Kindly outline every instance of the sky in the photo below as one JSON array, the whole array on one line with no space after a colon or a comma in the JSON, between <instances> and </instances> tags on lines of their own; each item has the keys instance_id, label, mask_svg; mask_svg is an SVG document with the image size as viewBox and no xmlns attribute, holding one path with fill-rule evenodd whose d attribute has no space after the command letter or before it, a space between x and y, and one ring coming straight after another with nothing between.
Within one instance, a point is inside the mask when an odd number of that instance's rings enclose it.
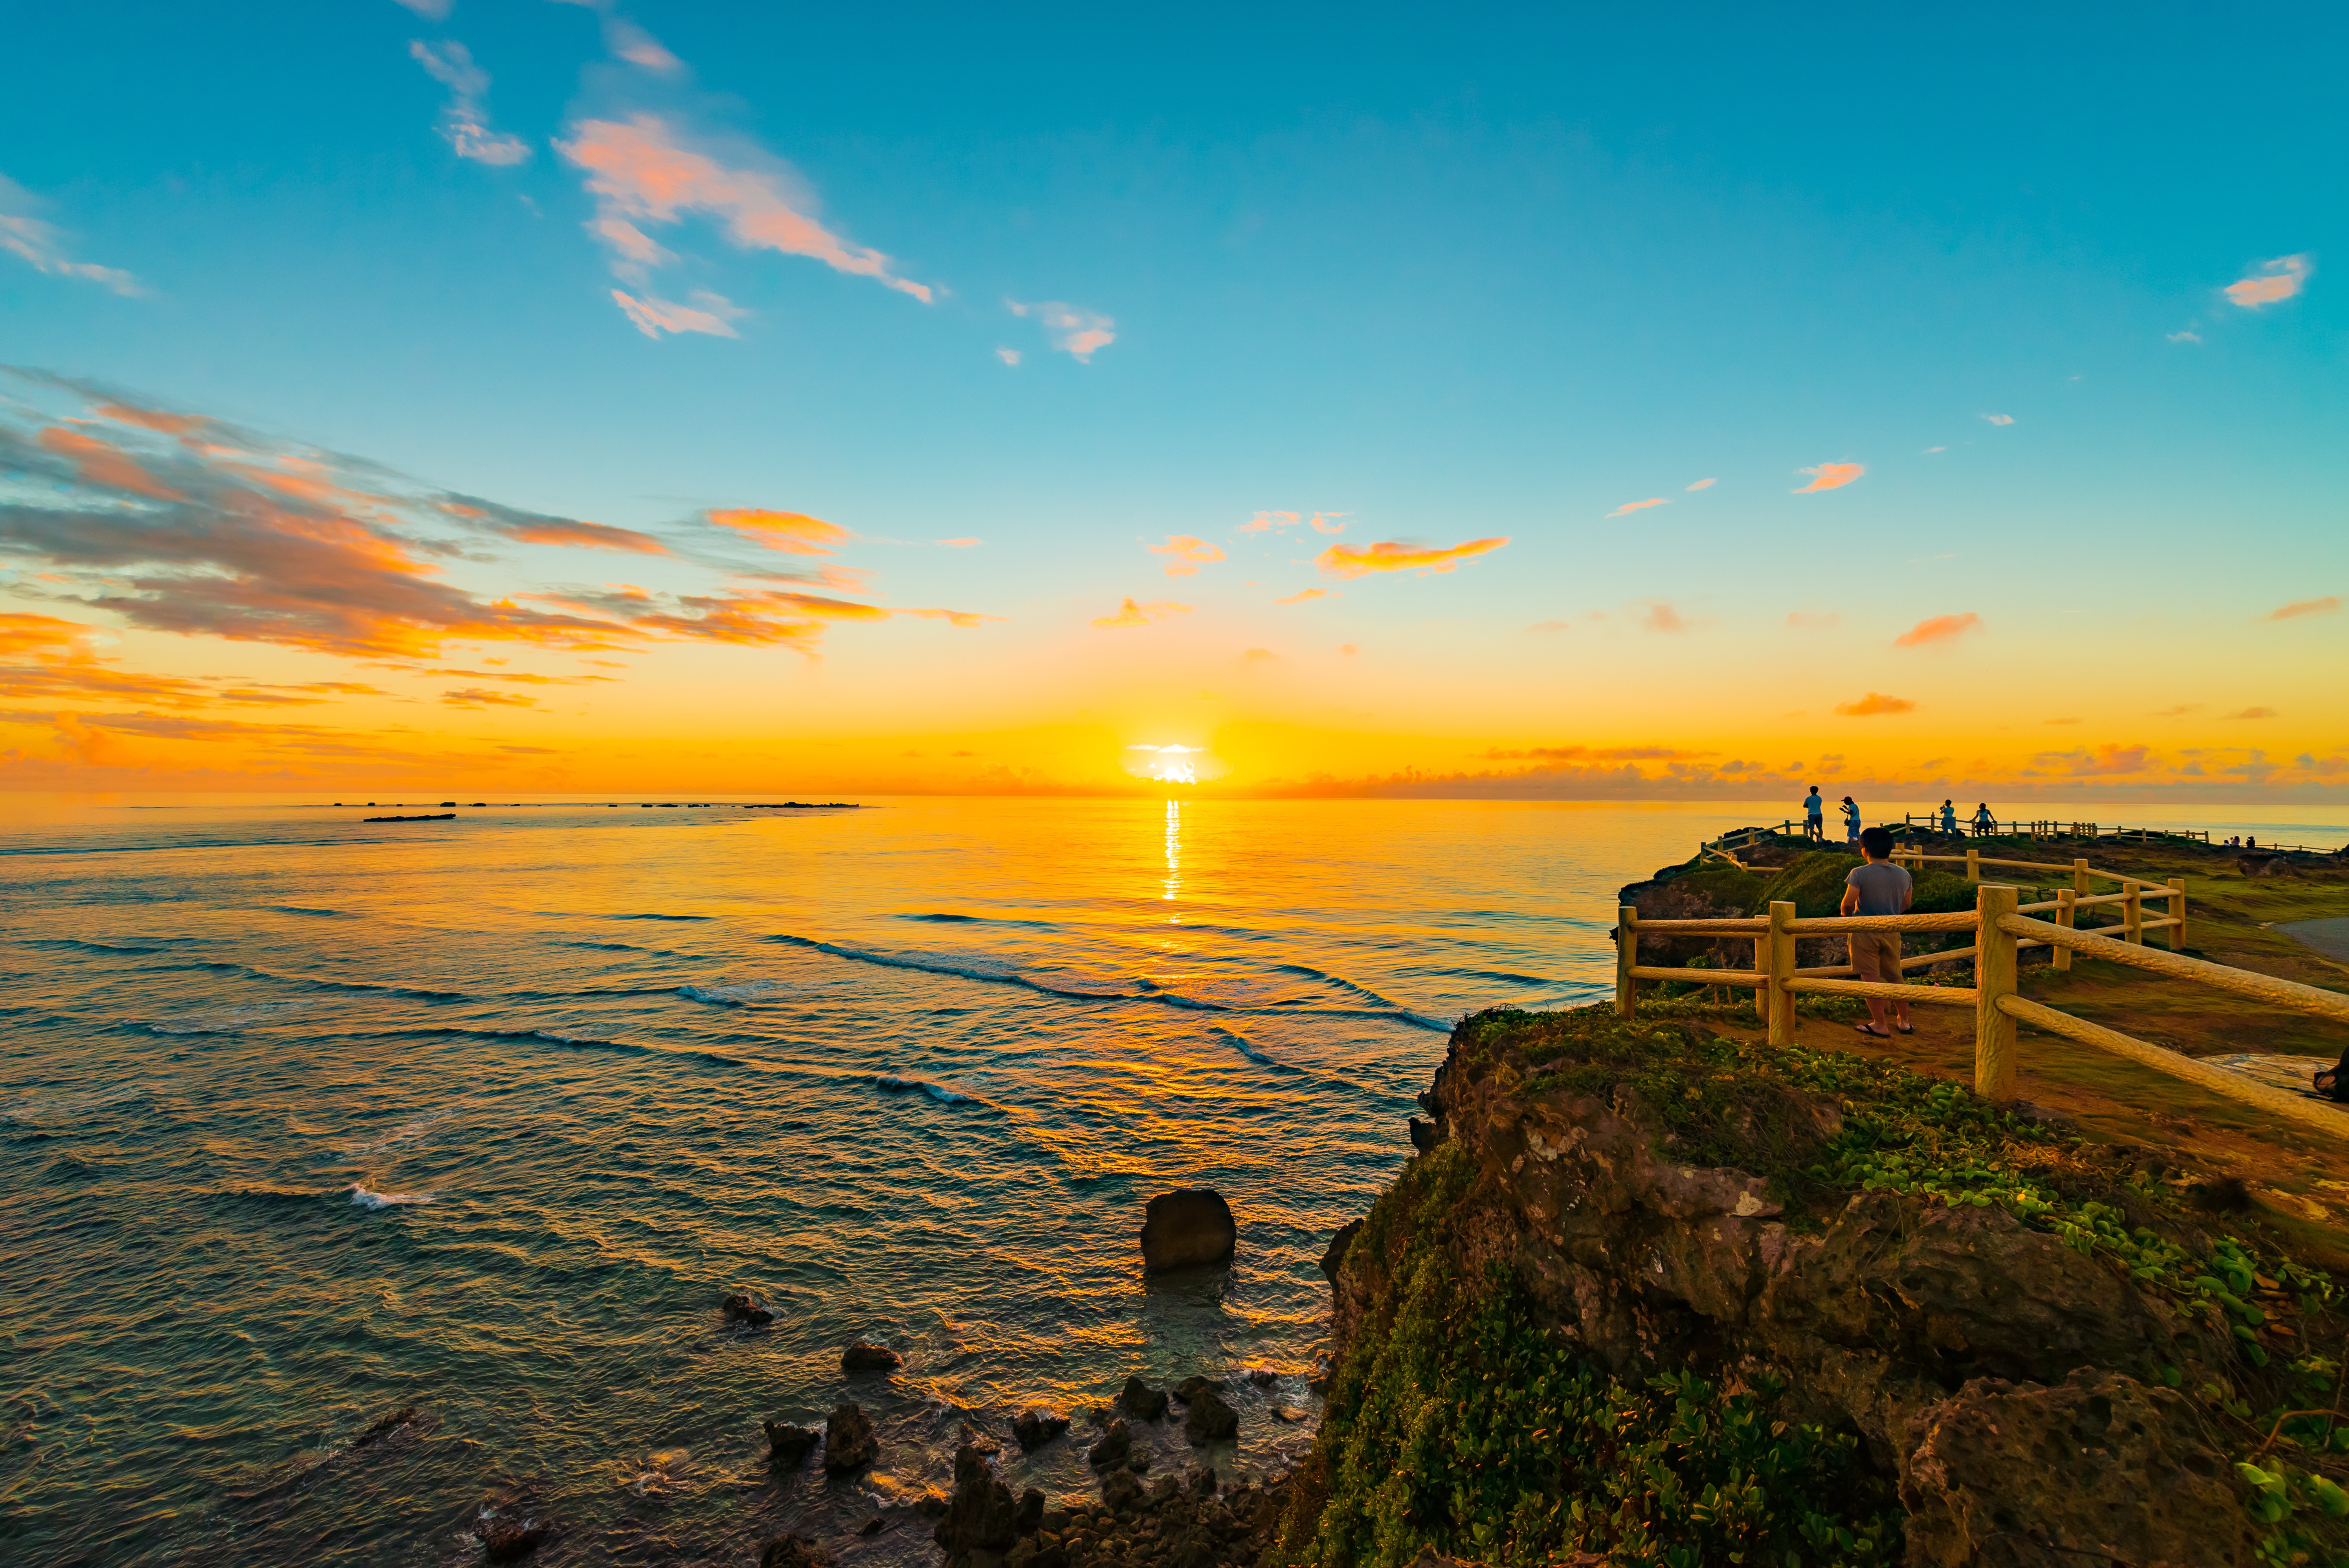
<instances>
[{"instance_id":1,"label":"sky","mask_svg":"<svg viewBox=\"0 0 2349 1568\"><path fill-rule=\"evenodd\" d=\"M15 18L0 139L0 789L1085 792L1195 785L1235 793L1790 799L1812 781L1872 797L2333 802L2349 787L2347 282L2338 7L1878 10L1540 8L792 8L536 0L336 0L335 5L43 6Z\"/></svg>"}]
</instances>

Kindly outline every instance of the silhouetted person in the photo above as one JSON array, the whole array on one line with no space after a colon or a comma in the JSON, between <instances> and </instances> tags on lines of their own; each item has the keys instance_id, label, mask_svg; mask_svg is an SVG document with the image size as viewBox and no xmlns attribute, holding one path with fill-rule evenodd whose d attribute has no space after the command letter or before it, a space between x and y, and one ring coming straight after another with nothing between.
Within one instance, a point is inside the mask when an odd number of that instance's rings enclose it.
<instances>
[{"instance_id":1,"label":"silhouetted person","mask_svg":"<svg viewBox=\"0 0 2349 1568\"><path fill-rule=\"evenodd\" d=\"M1986 837L1993 835L1996 829L1996 823L1986 802L1979 803L1972 819L1972 827L1976 837Z\"/></svg>"},{"instance_id":2,"label":"silhouetted person","mask_svg":"<svg viewBox=\"0 0 2349 1568\"><path fill-rule=\"evenodd\" d=\"M1893 847L1892 833L1880 826L1865 830L1858 841L1865 863L1848 873L1839 910L1844 914L1890 915L1907 913L1914 897L1913 881L1907 870L1888 861ZM1857 980L1902 984L1899 932L1855 932L1848 937L1849 960ZM1872 995L1866 999L1871 1021L1854 1026L1864 1035L1887 1038L1885 999ZM1893 1002L1893 1028L1903 1034L1914 1033L1906 1001Z\"/></svg>"},{"instance_id":3,"label":"silhouetted person","mask_svg":"<svg viewBox=\"0 0 2349 1568\"><path fill-rule=\"evenodd\" d=\"M1845 819L1847 847L1857 849L1859 845L1861 835L1861 810L1849 795L1842 798L1838 810Z\"/></svg>"},{"instance_id":4,"label":"silhouetted person","mask_svg":"<svg viewBox=\"0 0 2349 1568\"><path fill-rule=\"evenodd\" d=\"M1824 833L1823 821L1824 801L1817 786L1812 785L1803 803L1806 815L1804 833L1806 839L1816 841L1823 840Z\"/></svg>"},{"instance_id":5,"label":"silhouetted person","mask_svg":"<svg viewBox=\"0 0 2349 1568\"><path fill-rule=\"evenodd\" d=\"M1940 811L1940 830L1945 833L1954 835L1960 831L1952 799L1946 799Z\"/></svg>"}]
</instances>

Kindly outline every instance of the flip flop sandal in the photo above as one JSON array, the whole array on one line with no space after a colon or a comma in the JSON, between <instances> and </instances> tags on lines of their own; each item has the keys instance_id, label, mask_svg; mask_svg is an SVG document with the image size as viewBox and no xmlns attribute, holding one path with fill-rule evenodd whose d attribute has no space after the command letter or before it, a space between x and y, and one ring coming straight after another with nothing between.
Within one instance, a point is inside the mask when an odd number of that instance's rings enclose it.
<instances>
[{"instance_id":1,"label":"flip flop sandal","mask_svg":"<svg viewBox=\"0 0 2349 1568\"><path fill-rule=\"evenodd\" d=\"M1913 1025L1895 1023L1894 1027L1895 1032L1903 1035L1912 1035L1916 1032Z\"/></svg>"},{"instance_id":2,"label":"flip flop sandal","mask_svg":"<svg viewBox=\"0 0 2349 1568\"><path fill-rule=\"evenodd\" d=\"M1867 1037L1874 1038L1888 1039L1891 1037L1889 1034L1874 1026L1871 1022L1854 1025L1856 1032Z\"/></svg>"}]
</instances>

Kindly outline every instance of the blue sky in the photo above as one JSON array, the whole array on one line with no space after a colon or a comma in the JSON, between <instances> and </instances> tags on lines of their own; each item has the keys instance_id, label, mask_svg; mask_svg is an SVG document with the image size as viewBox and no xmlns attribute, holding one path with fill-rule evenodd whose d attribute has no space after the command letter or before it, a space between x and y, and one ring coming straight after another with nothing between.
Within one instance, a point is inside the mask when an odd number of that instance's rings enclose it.
<instances>
[{"instance_id":1,"label":"blue sky","mask_svg":"<svg viewBox=\"0 0 2349 1568\"><path fill-rule=\"evenodd\" d=\"M1028 660L1085 656L1079 631L1126 595L1183 591L1243 645L1282 635L1261 603L1316 582L1308 551L1236 533L1259 510L1345 513L1356 540L1513 541L1481 567L1350 585L1324 640L1418 642L1456 684L1527 659L1524 626L1660 601L1729 631L1811 606L1886 630L1970 606L2002 631L2050 625L2066 577L2165 616L2209 613L2221 657L2256 660L2255 617L2349 581L2340 516L2344 319L2326 270L2343 222L2338 10L2008 9L1911 17L1710 7L1660 19L1611 10L1189 10L1143 23L1076 7L1009 12L357 0L326 7L59 6L13 21L19 70L0 112L1 215L38 222L49 272L0 254L0 356L535 511L655 531L714 507L766 506L827 518L870 540L984 539L974 550L870 543L859 562L902 602L961 594ZM598 203L583 158L605 128L643 125L822 227L879 276L729 239L722 212ZM638 331L613 291L714 311L733 336ZM1215 542L1227 562L1170 586L1142 546L1174 534ZM670 258L636 269L585 225L628 214ZM1054 348L1048 303L1110 337L1081 358ZM1866 477L1832 495L1788 493L1824 463L1860 463ZM2291 295L2245 308L2220 290L2280 276ZM139 293L57 270L68 263L127 272ZM1681 643L1658 667L1685 673L1722 655ZM876 681L935 655L874 651Z\"/></svg>"}]
</instances>

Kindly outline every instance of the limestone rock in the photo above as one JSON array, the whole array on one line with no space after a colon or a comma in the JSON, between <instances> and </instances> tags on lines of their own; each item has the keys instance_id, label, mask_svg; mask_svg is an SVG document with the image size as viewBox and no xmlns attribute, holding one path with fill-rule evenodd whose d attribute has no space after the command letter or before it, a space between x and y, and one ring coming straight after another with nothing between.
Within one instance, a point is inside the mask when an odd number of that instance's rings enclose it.
<instances>
[{"instance_id":1,"label":"limestone rock","mask_svg":"<svg viewBox=\"0 0 2349 1568\"><path fill-rule=\"evenodd\" d=\"M1909 1568L2017 1568L2051 1562L2118 1562L2177 1568L2220 1568L2252 1560L2254 1533L2225 1457L2200 1442L2195 1407L2179 1394L2112 1373L2080 1367L2054 1387L1981 1378L1911 1417L1899 1492L1909 1518Z\"/></svg>"},{"instance_id":2,"label":"limestone rock","mask_svg":"<svg viewBox=\"0 0 2349 1568\"><path fill-rule=\"evenodd\" d=\"M826 1423L824 1469L833 1474L846 1474L874 1463L878 1454L877 1441L871 1421L856 1403L843 1403L833 1411Z\"/></svg>"},{"instance_id":3,"label":"limestone rock","mask_svg":"<svg viewBox=\"0 0 2349 1568\"><path fill-rule=\"evenodd\" d=\"M803 1463L823 1434L814 1429L782 1422L764 1421L761 1426L770 1443L770 1458L772 1462L784 1469L795 1469Z\"/></svg>"},{"instance_id":4,"label":"limestone rock","mask_svg":"<svg viewBox=\"0 0 2349 1568\"><path fill-rule=\"evenodd\" d=\"M1021 1410L1012 1422L1013 1436L1023 1451L1032 1451L1067 1430L1070 1424L1068 1418L1047 1411L1030 1408Z\"/></svg>"},{"instance_id":5,"label":"limestone rock","mask_svg":"<svg viewBox=\"0 0 2349 1568\"><path fill-rule=\"evenodd\" d=\"M1348 1222L1336 1232L1320 1260L1320 1267L1326 1277L1334 1284L1340 1265L1364 1222L1360 1219Z\"/></svg>"},{"instance_id":6,"label":"limestone rock","mask_svg":"<svg viewBox=\"0 0 2349 1568\"><path fill-rule=\"evenodd\" d=\"M1223 1197L1212 1189L1183 1189L1161 1194L1148 1201L1141 1237L1145 1269L1154 1270L1228 1262L1236 1247L1237 1229L1230 1210Z\"/></svg>"},{"instance_id":7,"label":"limestone rock","mask_svg":"<svg viewBox=\"0 0 2349 1568\"><path fill-rule=\"evenodd\" d=\"M843 1352L842 1364L843 1372L879 1371L893 1370L902 1365L902 1357L888 1346L863 1340L857 1340L845 1346Z\"/></svg>"},{"instance_id":8,"label":"limestone rock","mask_svg":"<svg viewBox=\"0 0 2349 1568\"><path fill-rule=\"evenodd\" d=\"M1139 1419L1154 1421L1163 1418L1167 1409L1168 1395L1164 1389L1154 1389L1144 1384L1138 1375L1129 1377L1117 1400L1118 1406L1128 1415Z\"/></svg>"},{"instance_id":9,"label":"limestone rock","mask_svg":"<svg viewBox=\"0 0 2349 1568\"><path fill-rule=\"evenodd\" d=\"M1440 1131L1436 1124L1416 1117L1407 1118L1410 1139L1415 1151L1423 1154L1433 1151L1442 1140Z\"/></svg>"},{"instance_id":10,"label":"limestone rock","mask_svg":"<svg viewBox=\"0 0 2349 1568\"><path fill-rule=\"evenodd\" d=\"M1237 1413L1213 1390L1202 1390L1197 1398L1192 1402L1185 1421L1185 1436L1192 1446L1202 1446L1213 1442L1229 1440L1237 1437L1238 1426Z\"/></svg>"}]
</instances>

